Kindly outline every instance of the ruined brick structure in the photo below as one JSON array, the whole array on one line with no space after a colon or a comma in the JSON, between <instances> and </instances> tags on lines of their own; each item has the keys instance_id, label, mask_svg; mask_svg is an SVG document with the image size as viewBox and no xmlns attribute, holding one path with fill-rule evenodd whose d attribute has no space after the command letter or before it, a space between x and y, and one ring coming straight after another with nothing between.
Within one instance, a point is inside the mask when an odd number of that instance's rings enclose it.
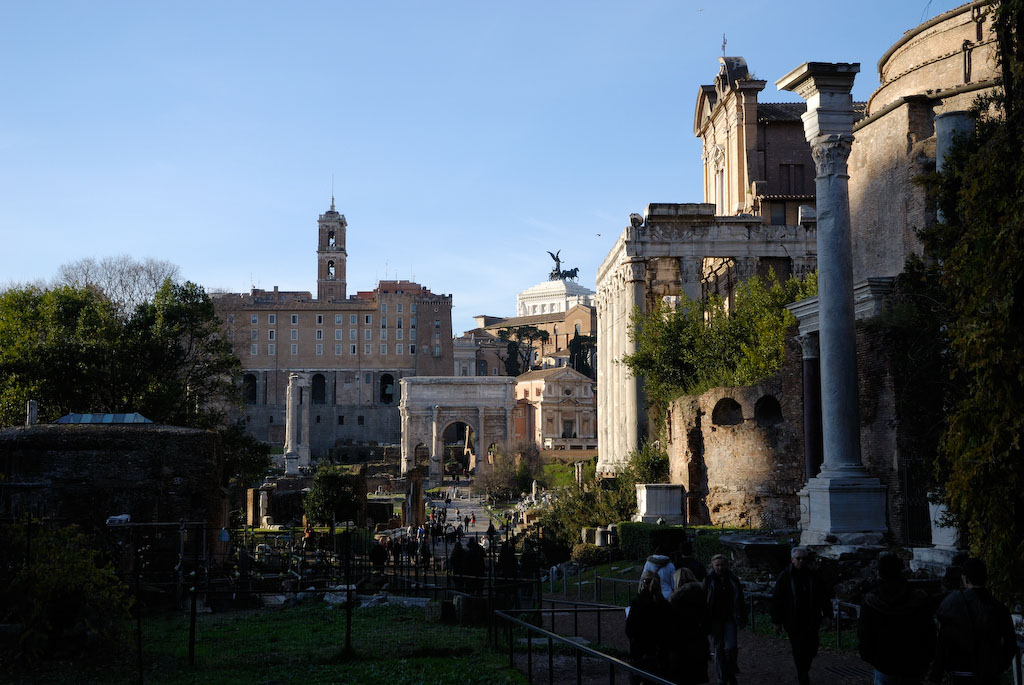
<instances>
[{"instance_id":1,"label":"ruined brick structure","mask_svg":"<svg viewBox=\"0 0 1024 685\"><path fill-rule=\"evenodd\" d=\"M204 521L215 530L226 524L228 504L218 436L212 431L156 425L78 424L70 425L38 425L0 430L0 516L11 517L32 510L55 520L78 524L86 528L103 527L108 516L129 514L133 523Z\"/></svg>"},{"instance_id":2,"label":"ruined brick structure","mask_svg":"<svg viewBox=\"0 0 1024 685\"><path fill-rule=\"evenodd\" d=\"M998 74L992 30L992 2L978 1L950 10L906 32L878 61L879 87L864 106L854 104L854 137L848 163L853 259L861 455L864 467L884 488L887 532L908 546L927 545L933 528L921 477L914 471L930 459L907 428L914 406L900 403L902 389L893 373L892 346L879 322L886 311L891 278L902 272L907 255L923 251L915 230L932 225L936 218L914 178L934 169L941 150L961 124L949 123L978 96L996 87ZM740 58L723 58L714 85L700 87L694 131L704 141L705 205L658 205L651 208L689 207L694 216L684 229L644 238L643 233L666 219L637 215L611 252L598 275L598 313L602 350L599 366L599 421L602 470L609 470L646 436L641 383L614 361L630 351L627 315L634 305L645 307L683 291L692 298L718 292L727 298L731 285L770 265L781 275L786 271L764 248L784 236L791 241L804 229L813 244L816 225L812 212L795 216L791 203L812 204L795 189L811 192L814 170L808 156L770 157L761 136L775 129L781 145L807 145L794 112L755 101L764 83L751 79ZM716 523L793 525L804 522L798 493L822 462L817 337L817 298L792 305L802 343L790 340L782 370L752 387L715 389L700 396L679 398L669 411L667 438L672 480L687 486L689 520ZM813 268L814 245L804 251L784 250L793 273ZM767 397L778 402L777 422L759 421L757 405ZM746 241L721 241L745 219ZM753 226L754 222L784 231L778 236ZM691 246L703 239L700 252ZM793 165L807 164L799 174ZM714 421L716 410L725 423Z\"/></svg>"}]
</instances>

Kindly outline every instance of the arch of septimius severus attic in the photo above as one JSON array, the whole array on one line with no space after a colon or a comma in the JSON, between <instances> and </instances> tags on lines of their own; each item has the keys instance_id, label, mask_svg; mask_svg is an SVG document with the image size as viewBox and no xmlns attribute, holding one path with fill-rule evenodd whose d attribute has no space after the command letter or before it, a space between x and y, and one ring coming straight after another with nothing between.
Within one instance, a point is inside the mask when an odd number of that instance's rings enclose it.
<instances>
[{"instance_id":1,"label":"arch of septimius severus attic","mask_svg":"<svg viewBox=\"0 0 1024 685\"><path fill-rule=\"evenodd\" d=\"M634 215L597 271L597 298L598 335L602 348L598 364L599 472L616 472L645 437L646 415L642 384L620 360L636 348L630 340L630 317L635 307L645 311L661 299L683 295L696 300L724 274L733 284L772 269L781 277L790 274L800 277L816 269L816 229L812 219L797 225L774 225L763 223L762 216L715 216L715 205L707 203L681 204L649 203L643 216Z\"/></svg>"},{"instance_id":2,"label":"arch of septimius severus attic","mask_svg":"<svg viewBox=\"0 0 1024 685\"><path fill-rule=\"evenodd\" d=\"M401 379L402 399L399 406L401 418L401 473L405 476L415 465L416 448L421 445L427 448L430 456L429 477L431 484L439 484L443 475L444 431L453 423L460 422L469 426L474 436L478 459L493 445L507 455L511 446L513 411L516 407L515 379L509 376L491 377L414 377Z\"/></svg>"}]
</instances>

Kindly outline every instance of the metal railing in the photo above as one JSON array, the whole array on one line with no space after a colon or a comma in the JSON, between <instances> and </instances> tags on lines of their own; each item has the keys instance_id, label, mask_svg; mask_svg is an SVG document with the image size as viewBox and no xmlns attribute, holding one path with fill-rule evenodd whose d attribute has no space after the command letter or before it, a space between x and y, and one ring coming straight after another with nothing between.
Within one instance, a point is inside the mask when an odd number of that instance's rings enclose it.
<instances>
[{"instance_id":1,"label":"metal railing","mask_svg":"<svg viewBox=\"0 0 1024 685\"><path fill-rule=\"evenodd\" d=\"M643 679L644 682L660 685L672 685L670 681L635 667L620 659L580 644L572 639L544 629L518 618L514 614L532 614L536 615L537 611L525 610L516 611L494 611L494 617L505 624L505 636L509 658L509 666L515 669L516 645L513 632L517 629L526 632L526 675L529 683L534 683L534 639L539 638L546 641L548 662L547 667L548 683L553 684L555 680L554 648L556 644L572 653L575 658L576 683L595 682L593 673L589 673L584 681L583 661L584 657L607 665L607 683L616 683L616 672ZM618 606L607 609L622 610ZM501 633L499 628L495 634Z\"/></svg>"}]
</instances>

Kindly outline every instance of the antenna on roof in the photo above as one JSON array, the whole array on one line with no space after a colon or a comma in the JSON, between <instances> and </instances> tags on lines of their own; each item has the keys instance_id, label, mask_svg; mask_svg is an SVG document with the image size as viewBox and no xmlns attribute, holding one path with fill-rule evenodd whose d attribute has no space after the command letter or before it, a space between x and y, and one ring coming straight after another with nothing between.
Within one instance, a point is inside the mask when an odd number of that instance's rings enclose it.
<instances>
[{"instance_id":1,"label":"antenna on roof","mask_svg":"<svg viewBox=\"0 0 1024 685\"><path fill-rule=\"evenodd\" d=\"M334 175L332 172L331 191L331 203L330 210L335 211L334 185Z\"/></svg>"},{"instance_id":2,"label":"antenna on roof","mask_svg":"<svg viewBox=\"0 0 1024 685\"><path fill-rule=\"evenodd\" d=\"M726 48L727 42L726 35L727 34L723 33L722 48L722 54L724 58L726 55Z\"/></svg>"}]
</instances>

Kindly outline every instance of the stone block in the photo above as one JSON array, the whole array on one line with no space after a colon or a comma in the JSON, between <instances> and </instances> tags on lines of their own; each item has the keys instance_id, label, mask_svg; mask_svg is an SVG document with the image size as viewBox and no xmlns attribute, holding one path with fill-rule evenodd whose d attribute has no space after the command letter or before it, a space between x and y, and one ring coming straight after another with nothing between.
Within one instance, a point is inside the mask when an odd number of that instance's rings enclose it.
<instances>
[{"instance_id":1,"label":"stone block","mask_svg":"<svg viewBox=\"0 0 1024 685\"><path fill-rule=\"evenodd\" d=\"M636 487L638 512L633 516L633 521L644 522L656 522L663 518L665 523L671 525L685 524L686 520L682 508L682 504L685 491L682 485L672 484L647 484L637 483Z\"/></svg>"}]
</instances>

